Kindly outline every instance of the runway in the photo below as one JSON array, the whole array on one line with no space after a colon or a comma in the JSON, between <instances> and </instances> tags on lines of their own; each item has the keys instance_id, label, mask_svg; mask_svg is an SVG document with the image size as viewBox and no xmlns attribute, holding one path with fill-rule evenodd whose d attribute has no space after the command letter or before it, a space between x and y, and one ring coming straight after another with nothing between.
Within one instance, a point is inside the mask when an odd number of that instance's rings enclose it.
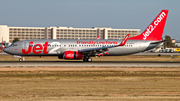
<instances>
[{"instance_id":1,"label":"runway","mask_svg":"<svg viewBox=\"0 0 180 101\"><path fill-rule=\"evenodd\" d=\"M131 54L134 55L142 55L147 56L151 55L152 57L152 55L157 56L159 55L164 56L180 56L180 53L164 53L156 52L158 53L152 52L141 52L143 53ZM0 55L10 55L4 52L0 52Z\"/></svg>"},{"instance_id":2,"label":"runway","mask_svg":"<svg viewBox=\"0 0 180 101\"><path fill-rule=\"evenodd\" d=\"M15 61L0 61L0 67L180 67L180 62L151 62L135 61L122 61L124 62L120 61L97 61L89 62L73 61L25 61L21 62Z\"/></svg>"}]
</instances>

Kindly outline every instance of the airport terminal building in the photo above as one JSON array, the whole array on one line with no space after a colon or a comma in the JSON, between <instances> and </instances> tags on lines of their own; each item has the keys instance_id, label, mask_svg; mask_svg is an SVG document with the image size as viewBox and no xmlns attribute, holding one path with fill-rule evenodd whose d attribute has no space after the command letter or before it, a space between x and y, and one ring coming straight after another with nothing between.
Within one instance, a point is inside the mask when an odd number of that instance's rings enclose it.
<instances>
[{"instance_id":1,"label":"airport terminal building","mask_svg":"<svg viewBox=\"0 0 180 101\"><path fill-rule=\"evenodd\" d=\"M128 34L130 34L130 37L136 36L140 34L140 29L116 29L101 27L83 28L64 27L10 27L6 25L0 25L0 43L2 42L2 38L3 36L3 41L7 43L13 43L11 42L15 39L13 38L19 38L19 40L39 39L80 39L96 39L98 35L99 37L100 35L100 39L122 39Z\"/></svg>"}]
</instances>

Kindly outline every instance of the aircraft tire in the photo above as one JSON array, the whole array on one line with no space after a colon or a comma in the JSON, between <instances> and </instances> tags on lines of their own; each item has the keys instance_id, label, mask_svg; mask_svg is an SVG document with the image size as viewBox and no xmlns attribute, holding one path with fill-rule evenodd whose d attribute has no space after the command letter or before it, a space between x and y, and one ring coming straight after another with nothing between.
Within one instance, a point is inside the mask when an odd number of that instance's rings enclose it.
<instances>
[{"instance_id":1,"label":"aircraft tire","mask_svg":"<svg viewBox=\"0 0 180 101\"><path fill-rule=\"evenodd\" d=\"M89 62L92 62L92 58L87 58L88 63Z\"/></svg>"},{"instance_id":2,"label":"aircraft tire","mask_svg":"<svg viewBox=\"0 0 180 101\"><path fill-rule=\"evenodd\" d=\"M19 60L19 62L22 62L23 61L21 57Z\"/></svg>"},{"instance_id":3,"label":"aircraft tire","mask_svg":"<svg viewBox=\"0 0 180 101\"><path fill-rule=\"evenodd\" d=\"M87 62L87 58L83 58L83 61L86 62Z\"/></svg>"}]
</instances>

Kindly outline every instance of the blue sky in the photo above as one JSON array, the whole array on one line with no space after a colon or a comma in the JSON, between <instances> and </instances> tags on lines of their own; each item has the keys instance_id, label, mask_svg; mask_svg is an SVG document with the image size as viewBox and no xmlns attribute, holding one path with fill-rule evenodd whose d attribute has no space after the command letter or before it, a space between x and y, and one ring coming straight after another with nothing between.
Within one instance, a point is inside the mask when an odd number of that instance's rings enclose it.
<instances>
[{"instance_id":1,"label":"blue sky","mask_svg":"<svg viewBox=\"0 0 180 101\"><path fill-rule=\"evenodd\" d=\"M168 9L169 13L166 24L163 36L170 35L172 38L180 40L179 28L180 20L180 0L0 0L0 25L6 25L16 27L34 27L63 26L78 28L105 27L110 27L120 29L141 29L141 33L149 25L160 12L163 9Z\"/></svg>"}]
</instances>

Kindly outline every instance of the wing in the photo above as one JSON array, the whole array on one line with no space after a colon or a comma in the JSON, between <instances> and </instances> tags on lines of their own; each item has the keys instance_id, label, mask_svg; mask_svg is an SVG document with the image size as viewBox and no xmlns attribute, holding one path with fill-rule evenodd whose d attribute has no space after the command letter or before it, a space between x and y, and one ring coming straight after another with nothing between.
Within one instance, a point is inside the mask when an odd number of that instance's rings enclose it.
<instances>
[{"instance_id":1,"label":"wing","mask_svg":"<svg viewBox=\"0 0 180 101\"><path fill-rule=\"evenodd\" d=\"M120 46L124 46L126 43L129 36L129 33L119 45L110 46L106 47L106 46L96 48L86 49L78 50L78 52L82 52L88 54L88 53L91 54L100 53L108 51L109 48L119 47Z\"/></svg>"}]
</instances>

